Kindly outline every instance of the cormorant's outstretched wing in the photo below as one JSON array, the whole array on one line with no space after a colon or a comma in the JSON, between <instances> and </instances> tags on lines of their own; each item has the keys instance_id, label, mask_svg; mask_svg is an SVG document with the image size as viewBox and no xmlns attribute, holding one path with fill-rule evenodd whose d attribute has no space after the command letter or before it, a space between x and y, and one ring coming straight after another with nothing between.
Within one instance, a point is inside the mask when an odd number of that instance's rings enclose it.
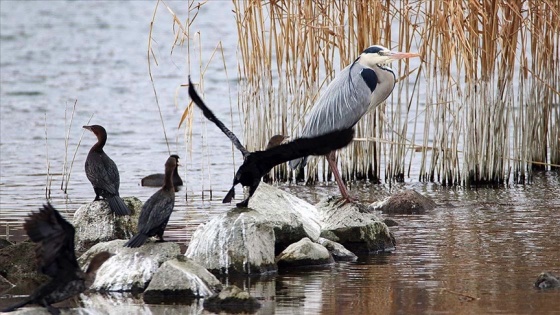
<instances>
[{"instance_id":1,"label":"cormorant's outstretched wing","mask_svg":"<svg viewBox=\"0 0 560 315\"><path fill-rule=\"evenodd\" d=\"M325 155L332 151L345 147L350 143L354 135L354 128L349 128L332 132L322 135L309 138L299 138L287 143L262 151L256 151L252 153L250 159L258 164L260 170L265 173L269 171L273 167L279 164L298 158L311 155Z\"/></svg>"},{"instance_id":2,"label":"cormorant's outstretched wing","mask_svg":"<svg viewBox=\"0 0 560 315\"><path fill-rule=\"evenodd\" d=\"M75 231L73 226L65 220L53 206L48 203L41 208L39 212L32 213L26 220L23 226L31 240L37 244L36 251L36 255L40 271L49 276L54 277L60 272L68 272L60 270L69 266L79 268L75 255L74 248L74 237Z\"/></svg>"},{"instance_id":3,"label":"cormorant's outstretched wing","mask_svg":"<svg viewBox=\"0 0 560 315\"><path fill-rule=\"evenodd\" d=\"M220 129L233 143L238 150L241 151L244 158L250 153L241 143L234 133L227 128L213 113L204 103L196 92L192 83L189 75L189 87L188 89L189 95L196 105L202 110L205 117L209 120L215 123Z\"/></svg>"}]
</instances>

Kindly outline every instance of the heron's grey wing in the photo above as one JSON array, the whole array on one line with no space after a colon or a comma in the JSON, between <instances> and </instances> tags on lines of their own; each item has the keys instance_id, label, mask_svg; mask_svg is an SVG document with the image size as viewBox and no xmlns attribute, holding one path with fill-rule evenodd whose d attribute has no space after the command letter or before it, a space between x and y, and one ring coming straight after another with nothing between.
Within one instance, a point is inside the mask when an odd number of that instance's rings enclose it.
<instances>
[{"instance_id":1,"label":"heron's grey wing","mask_svg":"<svg viewBox=\"0 0 560 315\"><path fill-rule=\"evenodd\" d=\"M354 134L353 128L333 131L329 133L315 137L299 138L287 143L269 149L264 151L258 151L251 153L251 157L255 160L260 170L263 175L276 165L285 162L302 157L312 155L324 155L332 151L344 147L350 143L353 138Z\"/></svg>"},{"instance_id":2,"label":"heron's grey wing","mask_svg":"<svg viewBox=\"0 0 560 315\"><path fill-rule=\"evenodd\" d=\"M302 137L310 137L327 133L336 130L346 129L354 126L359 120L369 109L372 93L362 74L362 70L367 69L358 63L355 63L342 70L328 86L317 102L312 108L302 132Z\"/></svg>"},{"instance_id":3,"label":"heron's grey wing","mask_svg":"<svg viewBox=\"0 0 560 315\"><path fill-rule=\"evenodd\" d=\"M215 123L218 127L232 142L239 151L241 152L245 158L249 153L232 131L229 130L214 114L204 103L196 92L192 83L189 75L189 86L188 91L189 95L195 104L202 110L205 117L209 120Z\"/></svg>"}]
</instances>

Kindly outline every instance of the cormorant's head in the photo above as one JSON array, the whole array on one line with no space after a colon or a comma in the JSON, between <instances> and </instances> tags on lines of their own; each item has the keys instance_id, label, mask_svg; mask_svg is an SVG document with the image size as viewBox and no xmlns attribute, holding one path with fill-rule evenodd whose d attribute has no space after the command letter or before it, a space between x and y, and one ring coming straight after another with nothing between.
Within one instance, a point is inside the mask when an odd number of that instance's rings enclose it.
<instances>
[{"instance_id":1,"label":"cormorant's head","mask_svg":"<svg viewBox=\"0 0 560 315\"><path fill-rule=\"evenodd\" d=\"M382 46L378 45L373 45L364 50L359 57L357 61L363 65L371 68L376 65L386 65L395 60L406 58L417 57L420 55L416 53L402 52L395 52L388 49Z\"/></svg>"},{"instance_id":2,"label":"cormorant's head","mask_svg":"<svg viewBox=\"0 0 560 315\"><path fill-rule=\"evenodd\" d=\"M98 137L96 138L100 138L100 136L105 136L106 138L106 131L103 126L97 125L91 125L89 126L83 126L83 128L91 131Z\"/></svg>"}]
</instances>

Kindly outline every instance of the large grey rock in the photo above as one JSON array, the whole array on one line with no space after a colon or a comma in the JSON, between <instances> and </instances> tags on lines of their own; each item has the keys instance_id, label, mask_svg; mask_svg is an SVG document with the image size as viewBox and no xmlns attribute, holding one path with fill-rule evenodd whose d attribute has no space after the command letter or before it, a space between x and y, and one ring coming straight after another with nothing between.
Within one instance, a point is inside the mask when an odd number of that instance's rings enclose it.
<instances>
[{"instance_id":1,"label":"large grey rock","mask_svg":"<svg viewBox=\"0 0 560 315\"><path fill-rule=\"evenodd\" d=\"M279 268L290 267L320 265L328 265L334 263L334 259L325 247L317 243L312 242L309 238L304 238L299 241L288 246L283 252L279 254L276 260Z\"/></svg>"},{"instance_id":2,"label":"large grey rock","mask_svg":"<svg viewBox=\"0 0 560 315\"><path fill-rule=\"evenodd\" d=\"M117 216L112 213L107 202L103 200L95 201L80 207L74 214L73 224L76 230L75 237L75 247L77 251L83 251L100 242L105 242L117 239L128 239L136 233L138 219L141 211L142 203L137 197L125 197L123 200L132 213L128 216Z\"/></svg>"},{"instance_id":3,"label":"large grey rock","mask_svg":"<svg viewBox=\"0 0 560 315\"><path fill-rule=\"evenodd\" d=\"M319 213L315 207L304 200L268 184L262 182L259 187L249 202L249 207L264 215L266 220L267 224L273 227L277 244L285 244L284 247L305 237L315 241L319 238L321 231L321 225Z\"/></svg>"},{"instance_id":4,"label":"large grey rock","mask_svg":"<svg viewBox=\"0 0 560 315\"><path fill-rule=\"evenodd\" d=\"M154 275L148 287L144 293L144 299L147 303L156 304L167 302L181 301L190 298L203 298L208 297L221 291L222 286L219 280L202 266L187 258L182 257L179 259L175 259L164 262Z\"/></svg>"},{"instance_id":5,"label":"large grey rock","mask_svg":"<svg viewBox=\"0 0 560 315\"><path fill-rule=\"evenodd\" d=\"M357 256L342 245L338 243L322 237L318 239L318 243L325 247L329 251L333 257L335 261L357 261Z\"/></svg>"},{"instance_id":6,"label":"large grey rock","mask_svg":"<svg viewBox=\"0 0 560 315\"><path fill-rule=\"evenodd\" d=\"M205 299L204 304L204 309L214 313L220 313L224 312L231 313L255 313L260 307L260 303L247 292L234 285L232 285L223 289L220 293Z\"/></svg>"},{"instance_id":7,"label":"large grey rock","mask_svg":"<svg viewBox=\"0 0 560 315\"><path fill-rule=\"evenodd\" d=\"M375 215L366 211L362 211L361 207L353 203L340 204L337 198L332 197L323 200L317 204L317 208L321 214L322 220L322 231L321 236L341 244L346 248L355 253L373 253L381 251L389 251L394 249L395 241L393 236L386 225Z\"/></svg>"},{"instance_id":8,"label":"large grey rock","mask_svg":"<svg viewBox=\"0 0 560 315\"><path fill-rule=\"evenodd\" d=\"M97 291L140 291L144 289L161 264L180 255L180 248L178 244L170 242L156 243L147 243L139 248L127 248L122 246L126 243L126 240L115 240L110 242L100 243L92 247L79 258L78 260L84 269L88 267L89 262L94 255L103 251L107 251L115 255L105 262L98 270L95 280L90 289Z\"/></svg>"},{"instance_id":9,"label":"large grey rock","mask_svg":"<svg viewBox=\"0 0 560 315\"><path fill-rule=\"evenodd\" d=\"M228 273L252 274L265 273L269 271L276 271L275 258L275 240L273 228L266 224L265 218L257 211L245 208L236 208L216 217L207 223L198 227L194 233L185 255L212 272L217 273Z\"/></svg>"},{"instance_id":10,"label":"large grey rock","mask_svg":"<svg viewBox=\"0 0 560 315\"><path fill-rule=\"evenodd\" d=\"M296 197L262 182L249 203L249 208L234 208L225 213L214 218L207 223L198 227L193 236L185 255L214 273L239 273L246 274L263 273L276 270L275 255L290 244L306 237L316 241L320 234L320 223L318 211L310 204Z\"/></svg>"},{"instance_id":11,"label":"large grey rock","mask_svg":"<svg viewBox=\"0 0 560 315\"><path fill-rule=\"evenodd\" d=\"M395 214L421 214L436 207L436 203L431 199L413 190L404 190L395 193L384 200L370 205L376 210L380 210L384 213Z\"/></svg>"}]
</instances>

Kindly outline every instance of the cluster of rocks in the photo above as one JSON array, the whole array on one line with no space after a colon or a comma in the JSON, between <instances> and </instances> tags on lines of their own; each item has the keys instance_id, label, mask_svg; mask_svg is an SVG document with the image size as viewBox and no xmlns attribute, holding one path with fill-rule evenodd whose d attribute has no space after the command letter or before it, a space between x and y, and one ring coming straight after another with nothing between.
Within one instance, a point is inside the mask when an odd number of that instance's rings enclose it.
<instances>
[{"instance_id":1,"label":"cluster of rocks","mask_svg":"<svg viewBox=\"0 0 560 315\"><path fill-rule=\"evenodd\" d=\"M115 254L100 267L90 290L102 292L142 292L145 303L173 303L205 298L204 307L212 310L233 308L251 312L258 308L259 303L244 291L234 286L224 288L215 275L249 275L274 273L283 268L323 268L331 266L337 261L352 261L357 259L356 254L366 254L394 250L395 240L387 225L366 207L351 203L341 204L337 199L329 198L314 206L292 195L266 184L262 183L250 202L250 208L234 208L199 226L193 235L185 254L181 254L179 244L171 242L158 243L150 242L139 248L127 248L123 246L127 239L136 233L136 224L142 203L136 198L124 198L133 215L129 217L112 216L106 202L96 202L83 206L75 212L73 224L76 229L75 243L78 250L87 250L78 260L85 269L93 256L103 250ZM34 255L32 243L24 242L6 247L19 252L23 262L13 262L13 267L21 270L6 270L1 258L12 254L0 249L0 274L39 275L34 270L33 258L20 253ZM14 283L13 279L0 279L0 283ZM37 283L45 281L37 277Z\"/></svg>"}]
</instances>

